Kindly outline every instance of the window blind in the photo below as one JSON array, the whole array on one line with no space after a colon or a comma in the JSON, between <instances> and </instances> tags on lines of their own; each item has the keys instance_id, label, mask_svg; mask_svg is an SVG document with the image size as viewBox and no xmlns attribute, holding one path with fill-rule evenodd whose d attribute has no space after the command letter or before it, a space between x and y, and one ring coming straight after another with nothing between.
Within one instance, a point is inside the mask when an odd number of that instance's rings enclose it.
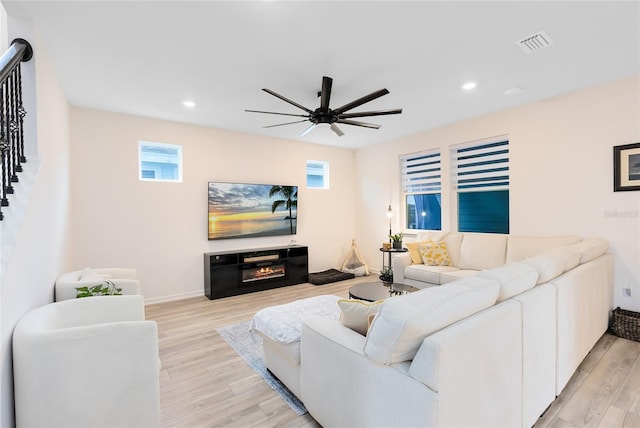
<instances>
[{"instance_id":1,"label":"window blind","mask_svg":"<svg viewBox=\"0 0 640 428\"><path fill-rule=\"evenodd\" d=\"M401 156L401 172L403 191L406 194L423 193L431 193L440 192L441 188L441 159L439 150L431 151Z\"/></svg>"},{"instance_id":2,"label":"window blind","mask_svg":"<svg viewBox=\"0 0 640 428\"><path fill-rule=\"evenodd\" d=\"M455 149L454 154L455 180L458 190L463 191L480 190L478 189L491 190L495 190L508 189L509 183L509 141L503 141L474 145Z\"/></svg>"}]
</instances>

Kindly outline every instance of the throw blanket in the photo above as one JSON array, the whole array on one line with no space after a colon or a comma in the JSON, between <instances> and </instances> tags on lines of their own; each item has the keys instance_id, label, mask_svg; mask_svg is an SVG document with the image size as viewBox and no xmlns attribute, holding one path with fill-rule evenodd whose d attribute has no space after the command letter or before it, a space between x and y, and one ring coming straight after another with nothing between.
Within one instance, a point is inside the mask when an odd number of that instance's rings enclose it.
<instances>
[{"instance_id":1,"label":"throw blanket","mask_svg":"<svg viewBox=\"0 0 640 428\"><path fill-rule=\"evenodd\" d=\"M249 328L250 331L258 331L274 341L284 344L292 343L300 340L303 319L312 316L321 316L337 320L339 318L340 310L336 302L342 298L334 295L323 295L299 300L286 304L265 308L257 312L252 319Z\"/></svg>"}]
</instances>

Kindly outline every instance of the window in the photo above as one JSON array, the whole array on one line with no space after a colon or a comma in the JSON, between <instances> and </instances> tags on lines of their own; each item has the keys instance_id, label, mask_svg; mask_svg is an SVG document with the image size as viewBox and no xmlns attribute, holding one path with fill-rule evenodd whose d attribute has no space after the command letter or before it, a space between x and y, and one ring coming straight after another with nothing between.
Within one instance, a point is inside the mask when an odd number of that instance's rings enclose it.
<instances>
[{"instance_id":1,"label":"window","mask_svg":"<svg viewBox=\"0 0 640 428\"><path fill-rule=\"evenodd\" d=\"M400 157L403 192L405 197L406 229L433 230L441 230L441 171L440 150L435 150L407 155Z\"/></svg>"},{"instance_id":2,"label":"window","mask_svg":"<svg viewBox=\"0 0 640 428\"><path fill-rule=\"evenodd\" d=\"M182 146L169 144L139 141L139 179L145 181L169 181L182 182Z\"/></svg>"},{"instance_id":3,"label":"window","mask_svg":"<svg viewBox=\"0 0 640 428\"><path fill-rule=\"evenodd\" d=\"M458 231L465 232L509 233L509 143L507 137L462 145L452 149L452 162L454 177L454 185L457 190Z\"/></svg>"},{"instance_id":4,"label":"window","mask_svg":"<svg viewBox=\"0 0 640 428\"><path fill-rule=\"evenodd\" d=\"M323 161L307 160L306 165L307 188L329 189L329 164L327 161Z\"/></svg>"}]
</instances>

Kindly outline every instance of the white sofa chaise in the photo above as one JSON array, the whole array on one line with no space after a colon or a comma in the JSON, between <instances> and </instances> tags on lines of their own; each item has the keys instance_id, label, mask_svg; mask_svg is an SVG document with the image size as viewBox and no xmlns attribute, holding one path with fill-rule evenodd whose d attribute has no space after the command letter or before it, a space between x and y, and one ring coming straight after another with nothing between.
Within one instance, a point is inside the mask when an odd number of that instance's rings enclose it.
<instances>
[{"instance_id":1,"label":"white sofa chaise","mask_svg":"<svg viewBox=\"0 0 640 428\"><path fill-rule=\"evenodd\" d=\"M365 337L337 321L319 317L306 318L302 326L300 377L301 398L311 415L324 427L351 426L381 427L424 426L483 426L500 427L531 426L566 385L580 363L606 330L613 299L613 255L606 253L608 243L595 238L564 245L517 262L474 272L474 276L451 281L439 287L429 287L411 294L386 299ZM507 243L512 244L511 237L505 237Z\"/></svg>"}]
</instances>

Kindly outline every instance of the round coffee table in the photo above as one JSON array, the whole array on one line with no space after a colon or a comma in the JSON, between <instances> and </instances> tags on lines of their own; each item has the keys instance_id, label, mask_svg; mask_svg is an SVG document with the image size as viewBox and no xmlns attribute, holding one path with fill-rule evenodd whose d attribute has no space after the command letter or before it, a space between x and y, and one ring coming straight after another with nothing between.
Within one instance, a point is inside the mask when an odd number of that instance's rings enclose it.
<instances>
[{"instance_id":1,"label":"round coffee table","mask_svg":"<svg viewBox=\"0 0 640 428\"><path fill-rule=\"evenodd\" d=\"M409 293L420 290L417 288L409 285L394 283L390 285L386 285L381 282L367 282L354 285L349 290L349 298L363 300L372 302L379 300L383 300L396 295L400 295Z\"/></svg>"}]
</instances>

